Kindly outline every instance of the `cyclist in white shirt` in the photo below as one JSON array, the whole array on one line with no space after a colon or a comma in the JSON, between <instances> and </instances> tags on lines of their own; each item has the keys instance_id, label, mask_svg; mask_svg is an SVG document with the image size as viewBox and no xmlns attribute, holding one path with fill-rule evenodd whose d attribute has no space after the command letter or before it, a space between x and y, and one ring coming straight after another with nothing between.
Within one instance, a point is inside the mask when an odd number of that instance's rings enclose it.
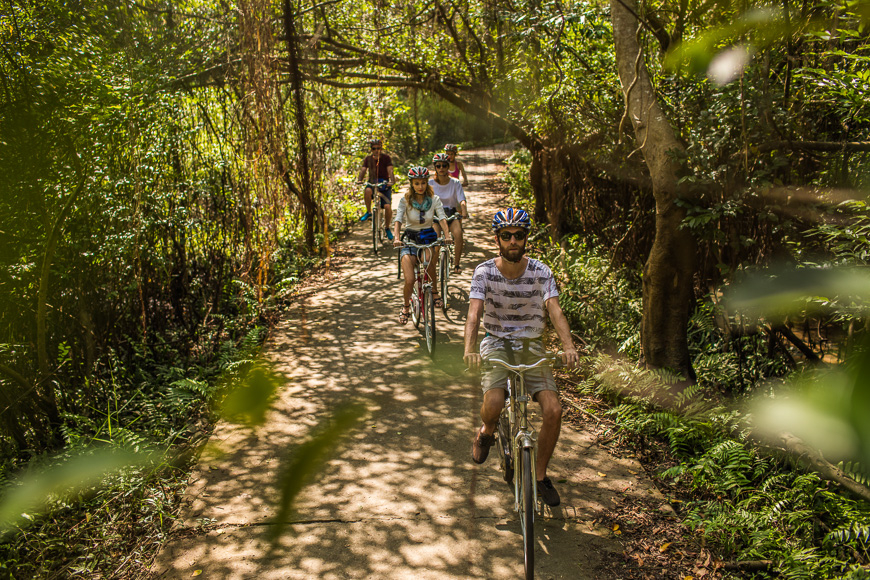
<instances>
[{"instance_id":1,"label":"cyclist in white shirt","mask_svg":"<svg viewBox=\"0 0 870 580\"><path fill-rule=\"evenodd\" d=\"M438 153L433 158L436 176L428 182L436 194L441 199L447 218L458 213L461 219L454 219L449 224L450 231L455 242L453 268L453 274L461 273L460 259L463 248L463 231L460 220L468 217L466 198L462 185L459 181L448 174L450 161L446 153ZM435 229L440 234L440 226L436 224Z\"/></svg>"}]
</instances>

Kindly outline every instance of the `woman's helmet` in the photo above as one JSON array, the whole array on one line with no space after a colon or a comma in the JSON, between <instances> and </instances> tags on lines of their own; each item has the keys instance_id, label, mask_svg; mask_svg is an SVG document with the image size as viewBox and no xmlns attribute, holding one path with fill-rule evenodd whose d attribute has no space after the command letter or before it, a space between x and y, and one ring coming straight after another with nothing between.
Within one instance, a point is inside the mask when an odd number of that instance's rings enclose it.
<instances>
[{"instance_id":1,"label":"woman's helmet","mask_svg":"<svg viewBox=\"0 0 870 580\"><path fill-rule=\"evenodd\" d=\"M427 167L419 166L414 166L409 169L408 174L408 179L429 179L429 171Z\"/></svg>"},{"instance_id":2,"label":"woman's helmet","mask_svg":"<svg viewBox=\"0 0 870 580\"><path fill-rule=\"evenodd\" d=\"M432 162L435 163L441 162L445 162L449 163L450 161L449 156L445 153L438 153L433 156Z\"/></svg>"},{"instance_id":3,"label":"woman's helmet","mask_svg":"<svg viewBox=\"0 0 870 580\"><path fill-rule=\"evenodd\" d=\"M532 227L528 213L524 210L520 209L509 208L506 210L500 210L494 215L492 223L492 230L496 232L505 227L519 227L528 231Z\"/></svg>"},{"instance_id":4,"label":"woman's helmet","mask_svg":"<svg viewBox=\"0 0 870 580\"><path fill-rule=\"evenodd\" d=\"M450 152L457 153L458 151L458 146L454 144L446 144L444 147L445 152Z\"/></svg>"}]
</instances>

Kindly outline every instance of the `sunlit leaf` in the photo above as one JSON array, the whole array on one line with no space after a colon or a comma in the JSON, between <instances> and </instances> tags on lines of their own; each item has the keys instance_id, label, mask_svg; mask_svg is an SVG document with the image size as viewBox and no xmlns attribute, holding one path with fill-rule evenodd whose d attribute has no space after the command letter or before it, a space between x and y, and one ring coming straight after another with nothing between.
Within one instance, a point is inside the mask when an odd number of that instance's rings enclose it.
<instances>
[{"instance_id":1,"label":"sunlit leaf","mask_svg":"<svg viewBox=\"0 0 870 580\"><path fill-rule=\"evenodd\" d=\"M34 469L11 481L0 504L0 530L4 531L32 519L33 515L42 512L54 501L66 499L100 485L105 478L126 468L146 464L152 460L151 454L117 450L107 448L81 454L59 465L45 469Z\"/></svg>"},{"instance_id":2,"label":"sunlit leaf","mask_svg":"<svg viewBox=\"0 0 870 580\"><path fill-rule=\"evenodd\" d=\"M694 39L681 43L668 53L665 59L665 66L670 70L684 70L692 74L703 74L707 72L713 59L729 40L737 38L751 31L764 31L765 38L784 33L784 27L780 11L773 9L756 9L748 12L730 24L711 27Z\"/></svg>"},{"instance_id":3,"label":"sunlit leaf","mask_svg":"<svg viewBox=\"0 0 870 580\"><path fill-rule=\"evenodd\" d=\"M258 363L251 368L248 373L236 382L224 400L221 409L221 415L228 420L253 426L262 424L265 420L266 413L271 404L273 396L279 383L279 377L264 363Z\"/></svg>"},{"instance_id":4,"label":"sunlit leaf","mask_svg":"<svg viewBox=\"0 0 870 580\"><path fill-rule=\"evenodd\" d=\"M752 423L755 434L775 440L783 433L790 433L804 441L809 446L819 450L827 460L835 462L839 460L856 457L859 449L859 435L850 419L853 379L845 372L824 370L806 374L792 381L788 390L774 398L758 397L752 405Z\"/></svg>"},{"instance_id":5,"label":"sunlit leaf","mask_svg":"<svg viewBox=\"0 0 870 580\"><path fill-rule=\"evenodd\" d=\"M870 300L870 268L804 268L773 270L748 277L745 281L733 287L729 293L728 302L731 308L760 315L774 314L778 316L790 312L798 311L806 306L807 298L824 297L831 300L838 297L851 297L866 301Z\"/></svg>"},{"instance_id":6,"label":"sunlit leaf","mask_svg":"<svg viewBox=\"0 0 870 580\"><path fill-rule=\"evenodd\" d=\"M725 50L717 54L713 59L707 71L707 75L713 83L719 86L723 86L740 77L751 58L753 52L747 47L742 45L738 45Z\"/></svg>"}]
</instances>

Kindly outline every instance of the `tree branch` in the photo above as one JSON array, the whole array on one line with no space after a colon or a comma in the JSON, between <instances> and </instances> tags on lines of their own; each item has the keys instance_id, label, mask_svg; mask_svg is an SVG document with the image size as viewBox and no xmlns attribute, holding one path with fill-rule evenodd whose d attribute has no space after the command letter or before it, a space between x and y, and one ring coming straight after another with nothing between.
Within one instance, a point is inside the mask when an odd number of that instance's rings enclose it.
<instances>
[{"instance_id":1,"label":"tree branch","mask_svg":"<svg viewBox=\"0 0 870 580\"><path fill-rule=\"evenodd\" d=\"M802 459L819 475L824 479L838 484L856 496L866 501L870 501L870 488L862 485L850 478L840 469L826 460L814 449L810 447L802 440L790 433L784 432L779 434L777 438L784 447L785 451Z\"/></svg>"},{"instance_id":2,"label":"tree branch","mask_svg":"<svg viewBox=\"0 0 870 580\"><path fill-rule=\"evenodd\" d=\"M801 141L781 140L779 141L773 141L762 144L757 147L758 152L764 152L779 149L785 149L834 152L851 151L870 151L870 142L835 142L813 141Z\"/></svg>"}]
</instances>

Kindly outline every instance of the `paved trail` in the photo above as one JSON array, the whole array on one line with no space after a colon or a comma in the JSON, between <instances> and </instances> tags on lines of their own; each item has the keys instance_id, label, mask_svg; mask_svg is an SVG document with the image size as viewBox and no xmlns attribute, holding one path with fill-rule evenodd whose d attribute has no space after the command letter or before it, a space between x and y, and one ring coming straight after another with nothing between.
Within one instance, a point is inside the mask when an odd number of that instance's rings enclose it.
<instances>
[{"instance_id":1,"label":"paved trail","mask_svg":"<svg viewBox=\"0 0 870 580\"><path fill-rule=\"evenodd\" d=\"M522 542L509 491L497 472L497 456L480 467L470 462L470 444L482 396L462 373L462 333L472 266L493 255L488 223L494 209L504 203L490 192L506 150L479 150L461 155L469 170L469 238L462 275L456 276L450 320L437 312L438 346L434 363L425 354L421 332L410 323L399 327L396 320L401 301L395 250L389 249L376 258L369 249L369 225L358 225L342 245L352 256L295 302L281 323L272 333L265 350L287 381L266 425L253 433L224 423L217 426L211 441L230 451L220 456L203 457L191 480L183 524L155 561L154 570L163 578L190 578L200 569L200 578L400 579L519 578L522 573ZM562 494L562 506L545 512L536 522L538 579L615 578L607 566L608 554L623 551L609 530L592 522L624 494L656 494L636 463L615 459L594 444L592 435L565 426L549 472ZM291 532L285 535L277 552L268 553L262 535L276 513L269 501L281 458L340 402L359 398L367 400L371 413L300 498ZM216 523L205 531L197 524L207 519Z\"/></svg>"}]
</instances>

